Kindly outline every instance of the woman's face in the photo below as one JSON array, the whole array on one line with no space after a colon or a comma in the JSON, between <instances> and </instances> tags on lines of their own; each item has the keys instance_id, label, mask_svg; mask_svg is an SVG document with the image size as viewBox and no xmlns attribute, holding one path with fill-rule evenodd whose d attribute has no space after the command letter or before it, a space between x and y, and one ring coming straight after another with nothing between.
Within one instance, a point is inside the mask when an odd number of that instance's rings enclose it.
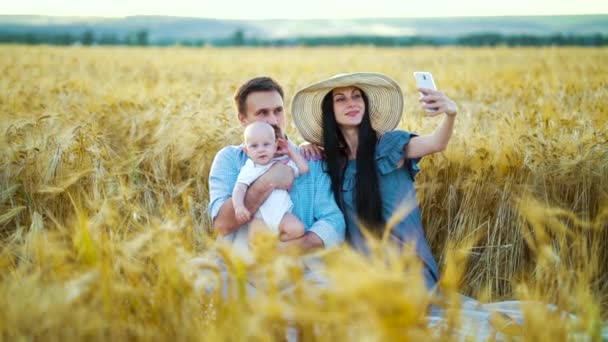
<instances>
[{"instance_id":1,"label":"woman's face","mask_svg":"<svg viewBox=\"0 0 608 342\"><path fill-rule=\"evenodd\" d=\"M365 112L365 104L361 90L355 87L343 87L341 88L336 88L332 90L333 106L335 117L337 124L342 127L346 127L359 126Z\"/></svg>"}]
</instances>

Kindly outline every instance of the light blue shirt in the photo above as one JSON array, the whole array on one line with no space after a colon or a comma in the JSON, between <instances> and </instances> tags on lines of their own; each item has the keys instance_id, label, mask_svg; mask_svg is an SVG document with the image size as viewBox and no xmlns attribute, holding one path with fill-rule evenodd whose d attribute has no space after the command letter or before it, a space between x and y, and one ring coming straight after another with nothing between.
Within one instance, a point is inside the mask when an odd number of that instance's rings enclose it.
<instances>
[{"instance_id":1,"label":"light blue shirt","mask_svg":"<svg viewBox=\"0 0 608 342\"><path fill-rule=\"evenodd\" d=\"M326 249L344 242L345 226L344 216L335 202L331 189L329 176L324 170L322 161L308 161L309 171L295 179L290 195L294 205L292 213L302 221L308 231L315 233L323 242ZM215 157L209 175L209 188L210 200L208 210L212 220L214 220L225 201L230 199L241 167L245 164L248 158L242 146L228 146L222 149ZM225 237L232 242L235 237L236 229L234 233L229 234Z\"/></svg>"}]
</instances>

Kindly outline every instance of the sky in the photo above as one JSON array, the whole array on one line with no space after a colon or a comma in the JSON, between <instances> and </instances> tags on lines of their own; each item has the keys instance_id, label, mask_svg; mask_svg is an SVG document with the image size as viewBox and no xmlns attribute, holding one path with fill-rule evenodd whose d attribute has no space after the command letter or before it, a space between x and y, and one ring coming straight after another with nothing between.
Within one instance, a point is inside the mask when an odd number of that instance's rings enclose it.
<instances>
[{"instance_id":1,"label":"sky","mask_svg":"<svg viewBox=\"0 0 608 342\"><path fill-rule=\"evenodd\" d=\"M284 0L173 0L169 1L145 0L107 0L103 1L81 0L21 0L7 1L0 8L0 14L28 14L58 16L76 16L121 17L135 15L158 15L228 19L270 19L274 18L295 19L344 19L348 18L417 17L482 16L519 15L599 14L608 14L608 0L430 0L300 0L296 1Z\"/></svg>"}]
</instances>

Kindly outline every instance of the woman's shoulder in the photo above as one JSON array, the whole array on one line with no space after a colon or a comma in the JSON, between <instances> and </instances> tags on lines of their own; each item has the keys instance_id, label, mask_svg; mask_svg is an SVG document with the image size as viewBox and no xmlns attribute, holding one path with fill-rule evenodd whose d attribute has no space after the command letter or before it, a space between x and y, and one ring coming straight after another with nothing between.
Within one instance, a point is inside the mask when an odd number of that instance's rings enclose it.
<instances>
[{"instance_id":1,"label":"woman's shoulder","mask_svg":"<svg viewBox=\"0 0 608 342\"><path fill-rule=\"evenodd\" d=\"M377 156L383 156L392 152L396 150L402 150L404 146L408 143L412 137L416 136L416 134L407 131L401 130L394 130L385 133L381 136L377 146L376 152Z\"/></svg>"},{"instance_id":2,"label":"woman's shoulder","mask_svg":"<svg viewBox=\"0 0 608 342\"><path fill-rule=\"evenodd\" d=\"M409 143L410 139L418 135L407 131L399 130L396 130L387 132L381 136L376 149L376 160L378 168L381 174L387 174L405 165L410 172L412 179L414 178L419 169L417 165L419 159L407 159L405 155L405 151L404 147ZM406 160L405 164L403 164L402 160Z\"/></svg>"}]
</instances>

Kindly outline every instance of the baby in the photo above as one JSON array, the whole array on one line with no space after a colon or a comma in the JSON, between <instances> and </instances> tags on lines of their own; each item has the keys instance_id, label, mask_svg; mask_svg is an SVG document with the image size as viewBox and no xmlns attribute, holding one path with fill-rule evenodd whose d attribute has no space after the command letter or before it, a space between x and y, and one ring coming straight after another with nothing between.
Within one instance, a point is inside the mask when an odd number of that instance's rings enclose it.
<instances>
[{"instance_id":1,"label":"baby","mask_svg":"<svg viewBox=\"0 0 608 342\"><path fill-rule=\"evenodd\" d=\"M244 199L247 188L276 162L282 162L291 167L296 177L309 171L308 165L305 159L285 139L276 139L274 127L264 122L255 122L250 124L245 128L244 135L245 146L243 151L250 157L240 171L233 191L232 198L236 218L241 222L246 222L251 218L251 214L244 204ZM281 241L288 241L302 236L305 232L304 224L290 211L294 205L287 190L275 189L259 208L249 226L249 241L258 232L255 228L265 225L256 224L255 220L261 220L274 232L278 234ZM287 155L275 156L279 148L283 151L287 151Z\"/></svg>"}]
</instances>

